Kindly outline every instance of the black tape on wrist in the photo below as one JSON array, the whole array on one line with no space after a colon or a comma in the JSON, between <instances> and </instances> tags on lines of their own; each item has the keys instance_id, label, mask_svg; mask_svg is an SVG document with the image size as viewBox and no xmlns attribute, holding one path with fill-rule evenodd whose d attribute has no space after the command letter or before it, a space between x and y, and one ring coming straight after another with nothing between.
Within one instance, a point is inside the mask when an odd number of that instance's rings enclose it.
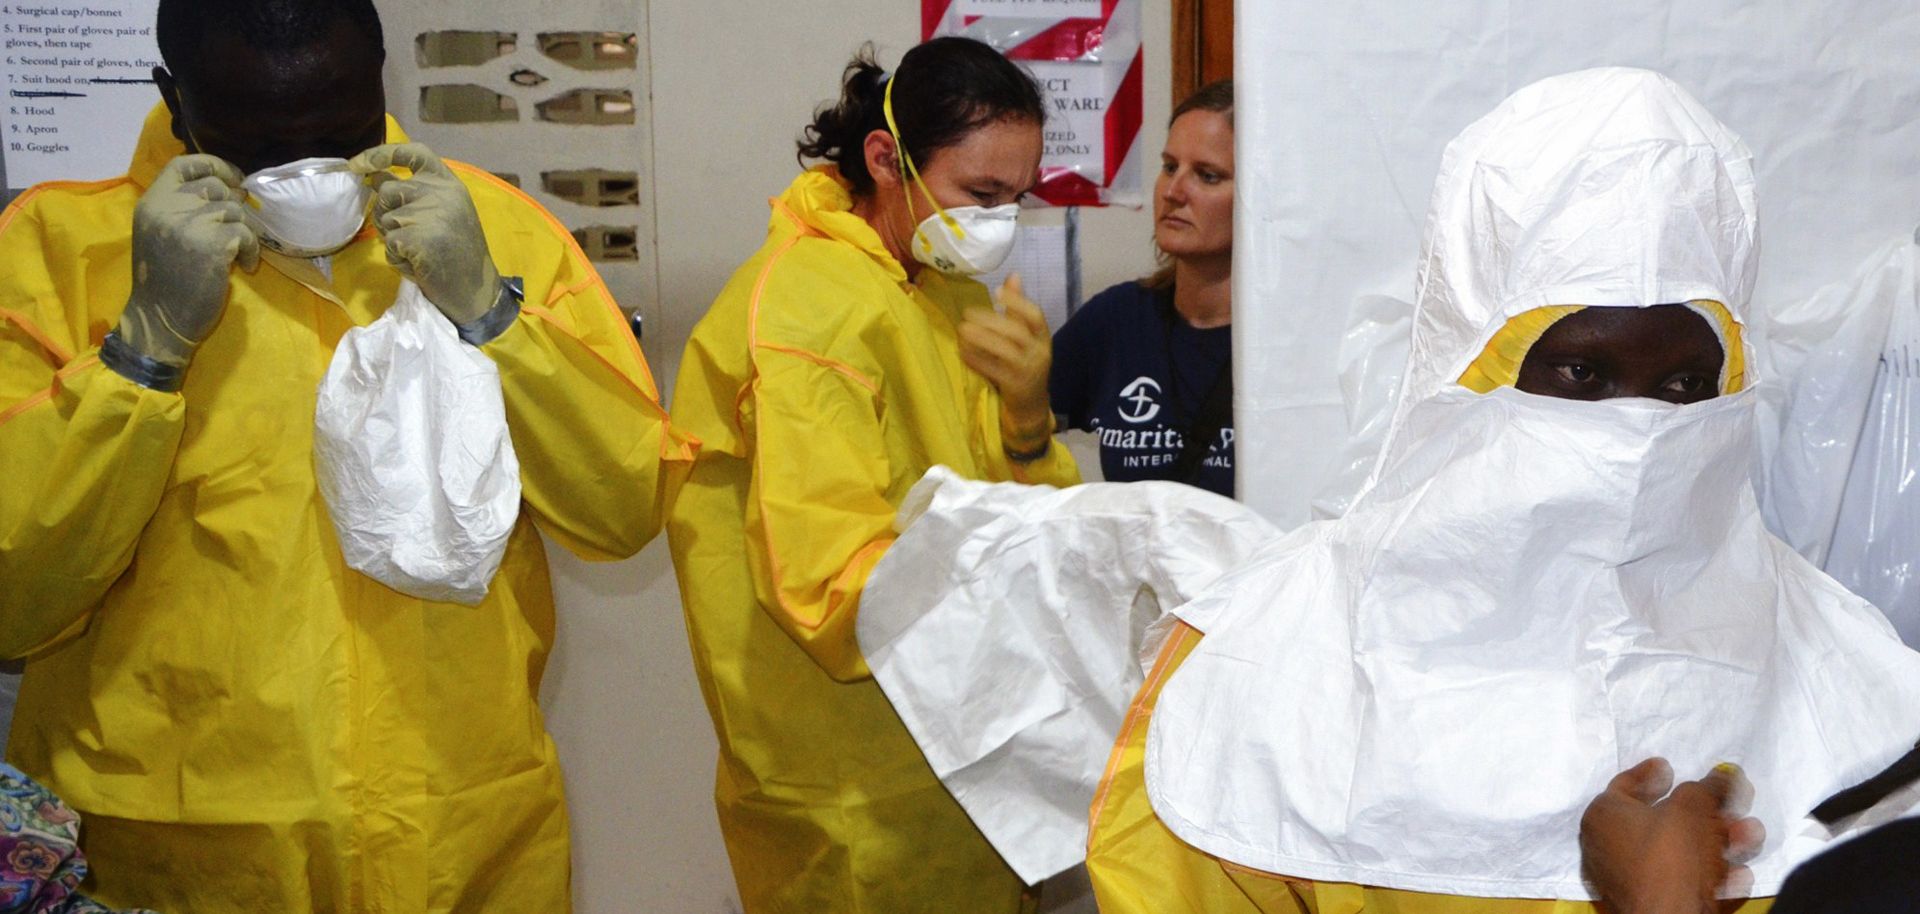
<instances>
[{"instance_id":1,"label":"black tape on wrist","mask_svg":"<svg viewBox=\"0 0 1920 914\"><path fill-rule=\"evenodd\" d=\"M519 315L524 297L524 283L520 277L501 277L495 302L486 312L471 322L455 325L459 337L466 343L478 347L494 340L511 327Z\"/></svg>"},{"instance_id":2,"label":"black tape on wrist","mask_svg":"<svg viewBox=\"0 0 1920 914\"><path fill-rule=\"evenodd\" d=\"M185 368L159 361L137 351L120 336L117 329L106 334L100 349L100 360L103 365L130 381L143 387L162 392L178 392L183 388Z\"/></svg>"}]
</instances>

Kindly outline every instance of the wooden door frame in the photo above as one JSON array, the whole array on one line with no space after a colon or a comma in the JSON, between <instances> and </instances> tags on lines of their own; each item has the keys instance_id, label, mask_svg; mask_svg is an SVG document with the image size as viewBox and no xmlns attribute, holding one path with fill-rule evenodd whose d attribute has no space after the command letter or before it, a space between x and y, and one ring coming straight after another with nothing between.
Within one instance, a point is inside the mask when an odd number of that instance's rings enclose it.
<instances>
[{"instance_id":1,"label":"wooden door frame","mask_svg":"<svg viewBox=\"0 0 1920 914\"><path fill-rule=\"evenodd\" d=\"M1175 105L1208 82L1233 76L1233 37L1234 0L1172 0L1172 98Z\"/></svg>"}]
</instances>

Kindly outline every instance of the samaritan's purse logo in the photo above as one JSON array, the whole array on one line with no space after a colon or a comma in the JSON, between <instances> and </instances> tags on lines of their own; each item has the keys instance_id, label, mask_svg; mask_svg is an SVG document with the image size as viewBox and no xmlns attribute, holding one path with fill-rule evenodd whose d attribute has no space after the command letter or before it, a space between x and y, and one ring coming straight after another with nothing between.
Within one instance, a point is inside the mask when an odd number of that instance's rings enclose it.
<instances>
[{"instance_id":1,"label":"samaritan's purse logo","mask_svg":"<svg viewBox=\"0 0 1920 914\"><path fill-rule=\"evenodd\" d=\"M1163 389L1153 378L1143 376L1137 378L1123 389L1118 396L1121 403L1119 411L1121 418L1135 424L1149 422L1160 412L1160 406L1154 398Z\"/></svg>"}]
</instances>

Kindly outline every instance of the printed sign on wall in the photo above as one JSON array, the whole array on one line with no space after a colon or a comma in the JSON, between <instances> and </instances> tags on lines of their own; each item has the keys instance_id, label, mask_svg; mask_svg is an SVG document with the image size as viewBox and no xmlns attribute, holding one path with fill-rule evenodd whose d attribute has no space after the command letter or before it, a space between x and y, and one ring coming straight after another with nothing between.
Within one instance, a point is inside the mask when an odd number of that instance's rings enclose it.
<instances>
[{"instance_id":1,"label":"printed sign on wall","mask_svg":"<svg viewBox=\"0 0 1920 914\"><path fill-rule=\"evenodd\" d=\"M1048 108L1041 182L1033 194L1043 202L1058 206L1138 205L1142 200L1138 140L1142 121L1142 56L1139 0L922 0L922 39L954 34L981 40L1027 67L1042 87Z\"/></svg>"},{"instance_id":2,"label":"printed sign on wall","mask_svg":"<svg viewBox=\"0 0 1920 914\"><path fill-rule=\"evenodd\" d=\"M159 100L150 72L161 64L152 29L159 0L90 0L86 4L0 2L0 52L7 92L0 131L7 187L17 189L56 179L105 179L125 172L145 116Z\"/></svg>"},{"instance_id":3,"label":"printed sign on wall","mask_svg":"<svg viewBox=\"0 0 1920 914\"><path fill-rule=\"evenodd\" d=\"M1012 16L1098 19L1105 17L1105 7L1113 6L1101 0L958 0L954 5L960 15L969 17L986 16Z\"/></svg>"}]
</instances>

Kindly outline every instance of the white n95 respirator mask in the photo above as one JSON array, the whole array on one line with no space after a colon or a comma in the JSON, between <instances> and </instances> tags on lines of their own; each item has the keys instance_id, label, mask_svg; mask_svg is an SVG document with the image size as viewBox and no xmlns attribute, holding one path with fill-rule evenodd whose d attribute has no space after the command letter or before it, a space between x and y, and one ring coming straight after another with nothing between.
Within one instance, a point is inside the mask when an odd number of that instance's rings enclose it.
<instances>
[{"instance_id":1,"label":"white n95 respirator mask","mask_svg":"<svg viewBox=\"0 0 1920 914\"><path fill-rule=\"evenodd\" d=\"M999 267L1010 253L1015 241L1020 205L1011 203L995 207L965 206L938 211L921 221L916 229L911 250L917 261L949 274L972 276L991 272Z\"/></svg>"},{"instance_id":2,"label":"white n95 respirator mask","mask_svg":"<svg viewBox=\"0 0 1920 914\"><path fill-rule=\"evenodd\" d=\"M330 254L342 249L356 236L365 221L367 206L374 192L362 176L353 172L344 158L309 158L255 172L247 177L241 186L253 203L247 213L265 248L290 256L315 257Z\"/></svg>"}]
</instances>

